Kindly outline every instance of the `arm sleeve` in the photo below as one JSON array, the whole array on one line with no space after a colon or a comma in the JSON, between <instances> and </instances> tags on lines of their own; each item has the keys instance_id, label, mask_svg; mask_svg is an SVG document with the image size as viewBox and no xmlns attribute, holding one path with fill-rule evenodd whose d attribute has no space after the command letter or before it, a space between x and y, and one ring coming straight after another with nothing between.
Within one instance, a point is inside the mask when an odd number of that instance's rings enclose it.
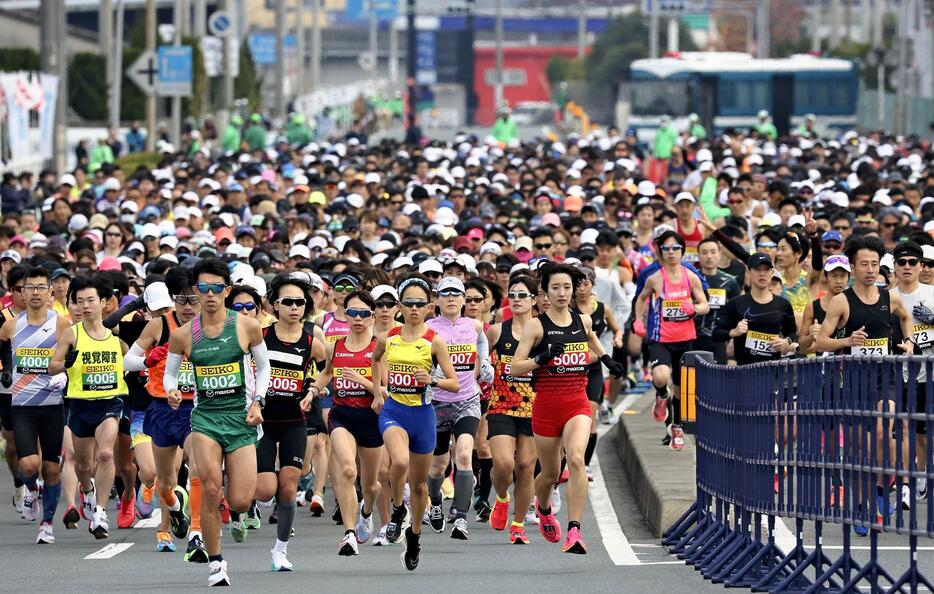
<instances>
[{"instance_id":1,"label":"arm sleeve","mask_svg":"<svg viewBox=\"0 0 934 594\"><path fill-rule=\"evenodd\" d=\"M0 364L3 370L12 373L13 367L13 362L11 341L4 340L0 342Z\"/></svg>"},{"instance_id":2,"label":"arm sleeve","mask_svg":"<svg viewBox=\"0 0 934 594\"><path fill-rule=\"evenodd\" d=\"M103 324L106 328L111 329L117 326L124 317L142 308L146 304L142 296L140 296L122 307L103 320Z\"/></svg>"},{"instance_id":3,"label":"arm sleeve","mask_svg":"<svg viewBox=\"0 0 934 594\"><path fill-rule=\"evenodd\" d=\"M256 364L255 389L255 394L264 397L268 391L271 378L271 369L267 349L265 343L261 342L260 344L251 347L250 350Z\"/></svg>"},{"instance_id":4,"label":"arm sleeve","mask_svg":"<svg viewBox=\"0 0 934 594\"><path fill-rule=\"evenodd\" d=\"M489 343L485 333L481 331L478 335L478 341L477 345L478 353L478 360L480 372L479 381L487 383L493 381L493 367L490 360L490 354Z\"/></svg>"},{"instance_id":5,"label":"arm sleeve","mask_svg":"<svg viewBox=\"0 0 934 594\"><path fill-rule=\"evenodd\" d=\"M822 246L820 240L819 235L811 236L811 266L814 271L821 271L823 266L822 251Z\"/></svg>"},{"instance_id":6,"label":"arm sleeve","mask_svg":"<svg viewBox=\"0 0 934 594\"><path fill-rule=\"evenodd\" d=\"M178 374L182 361L182 355L170 352L167 357L164 375L163 378L163 386L166 392L167 393L178 388Z\"/></svg>"},{"instance_id":7,"label":"arm sleeve","mask_svg":"<svg viewBox=\"0 0 934 594\"><path fill-rule=\"evenodd\" d=\"M131 348L124 356L124 371L143 371L145 368L145 353L138 343L134 342Z\"/></svg>"},{"instance_id":8,"label":"arm sleeve","mask_svg":"<svg viewBox=\"0 0 934 594\"><path fill-rule=\"evenodd\" d=\"M728 334L735 326L734 315L735 303L729 300L726 305L722 310L717 318L715 327L712 333L712 338L714 342L726 342L732 339Z\"/></svg>"},{"instance_id":9,"label":"arm sleeve","mask_svg":"<svg viewBox=\"0 0 934 594\"><path fill-rule=\"evenodd\" d=\"M733 255L745 265L750 256L749 252L733 239L725 234L721 229L716 229L713 233L714 237Z\"/></svg>"}]
</instances>

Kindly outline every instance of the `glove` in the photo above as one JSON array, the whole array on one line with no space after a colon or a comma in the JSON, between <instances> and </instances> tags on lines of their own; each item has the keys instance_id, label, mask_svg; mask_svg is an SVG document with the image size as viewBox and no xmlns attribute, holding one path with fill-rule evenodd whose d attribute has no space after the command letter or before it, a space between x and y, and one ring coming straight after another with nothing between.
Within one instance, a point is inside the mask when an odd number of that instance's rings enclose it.
<instances>
[{"instance_id":1,"label":"glove","mask_svg":"<svg viewBox=\"0 0 934 594\"><path fill-rule=\"evenodd\" d=\"M493 380L495 371L493 366L489 359L486 359L480 362L480 366L479 383L491 383Z\"/></svg>"},{"instance_id":2,"label":"glove","mask_svg":"<svg viewBox=\"0 0 934 594\"><path fill-rule=\"evenodd\" d=\"M622 364L612 359L609 354L603 354L600 359L601 363L606 366L612 376L616 378L621 378L625 369Z\"/></svg>"},{"instance_id":3,"label":"glove","mask_svg":"<svg viewBox=\"0 0 934 594\"><path fill-rule=\"evenodd\" d=\"M565 353L566 345L562 343L554 343L549 346L548 350L540 354L534 358L535 363L540 367L545 366L551 360Z\"/></svg>"},{"instance_id":4,"label":"glove","mask_svg":"<svg viewBox=\"0 0 934 594\"><path fill-rule=\"evenodd\" d=\"M912 312L913 317L925 324L934 324L934 311L923 304L919 303L914 306Z\"/></svg>"},{"instance_id":5,"label":"glove","mask_svg":"<svg viewBox=\"0 0 934 594\"><path fill-rule=\"evenodd\" d=\"M48 386L53 390L63 390L67 384L67 376L65 373L61 373L55 375L50 378Z\"/></svg>"},{"instance_id":6,"label":"glove","mask_svg":"<svg viewBox=\"0 0 934 594\"><path fill-rule=\"evenodd\" d=\"M153 367L165 360L168 352L168 343L163 345L152 348L144 361L147 368Z\"/></svg>"},{"instance_id":7,"label":"glove","mask_svg":"<svg viewBox=\"0 0 934 594\"><path fill-rule=\"evenodd\" d=\"M77 359L79 351L73 346L72 346L65 355L64 360L64 364L65 368L71 368L75 363Z\"/></svg>"},{"instance_id":8,"label":"glove","mask_svg":"<svg viewBox=\"0 0 934 594\"><path fill-rule=\"evenodd\" d=\"M632 329L635 334L640 337L645 337L647 333L647 330L644 323L641 319L636 319L633 323Z\"/></svg>"},{"instance_id":9,"label":"glove","mask_svg":"<svg viewBox=\"0 0 934 594\"><path fill-rule=\"evenodd\" d=\"M12 384L12 375L9 371L5 370L0 375L0 385L5 388L10 388Z\"/></svg>"}]
</instances>

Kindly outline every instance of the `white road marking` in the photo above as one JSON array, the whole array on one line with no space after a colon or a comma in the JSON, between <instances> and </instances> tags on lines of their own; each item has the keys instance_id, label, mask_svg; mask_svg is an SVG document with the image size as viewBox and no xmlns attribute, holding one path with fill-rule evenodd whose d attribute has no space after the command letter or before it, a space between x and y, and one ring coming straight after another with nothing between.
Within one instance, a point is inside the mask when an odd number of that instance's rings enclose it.
<instances>
[{"instance_id":1,"label":"white road marking","mask_svg":"<svg viewBox=\"0 0 934 594\"><path fill-rule=\"evenodd\" d=\"M776 544L783 553L787 553L794 549L797 541L792 531L787 527L782 518L776 516L775 529L775 538ZM763 526L766 526L767 517L762 516Z\"/></svg>"},{"instance_id":2,"label":"white road marking","mask_svg":"<svg viewBox=\"0 0 934 594\"><path fill-rule=\"evenodd\" d=\"M157 528L161 523L161 509L155 509L150 517L146 519L140 520L134 524L133 528Z\"/></svg>"},{"instance_id":3,"label":"white road marking","mask_svg":"<svg viewBox=\"0 0 934 594\"><path fill-rule=\"evenodd\" d=\"M86 560L90 560L109 559L127 550L135 544L131 542L129 543L112 543L107 545L101 549L85 557Z\"/></svg>"},{"instance_id":4,"label":"white road marking","mask_svg":"<svg viewBox=\"0 0 934 594\"><path fill-rule=\"evenodd\" d=\"M604 547L615 566L624 565L629 566L642 564L635 553L622 529L608 493L597 453L595 452L591 461L591 468L594 479L588 490L589 498Z\"/></svg>"}]
</instances>

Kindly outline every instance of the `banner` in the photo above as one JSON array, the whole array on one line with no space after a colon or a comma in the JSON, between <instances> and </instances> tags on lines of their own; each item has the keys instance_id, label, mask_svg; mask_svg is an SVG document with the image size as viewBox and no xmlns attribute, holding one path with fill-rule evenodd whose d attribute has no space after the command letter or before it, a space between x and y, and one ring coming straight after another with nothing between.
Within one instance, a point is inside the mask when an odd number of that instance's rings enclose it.
<instances>
[{"instance_id":1,"label":"banner","mask_svg":"<svg viewBox=\"0 0 934 594\"><path fill-rule=\"evenodd\" d=\"M28 157L30 153L30 145L28 137L29 112L28 108L24 107L20 92L23 73L2 73L0 77L0 87L3 91L7 109L7 124L8 140L12 160Z\"/></svg>"},{"instance_id":2,"label":"banner","mask_svg":"<svg viewBox=\"0 0 934 594\"><path fill-rule=\"evenodd\" d=\"M43 96L39 114L40 136L40 152L43 158L48 159L53 159L53 144L55 117L57 97L59 89L59 77L55 75L40 73L40 80Z\"/></svg>"}]
</instances>

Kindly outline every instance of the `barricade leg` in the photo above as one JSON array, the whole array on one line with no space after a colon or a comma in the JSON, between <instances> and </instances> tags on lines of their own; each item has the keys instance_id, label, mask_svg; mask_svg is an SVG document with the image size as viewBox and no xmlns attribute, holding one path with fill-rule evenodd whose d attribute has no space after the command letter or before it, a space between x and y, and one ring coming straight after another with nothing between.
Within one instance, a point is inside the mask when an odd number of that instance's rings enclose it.
<instances>
[{"instance_id":1,"label":"barricade leg","mask_svg":"<svg viewBox=\"0 0 934 594\"><path fill-rule=\"evenodd\" d=\"M770 515L767 519L768 527L767 541L751 559L732 576L724 581L725 587L752 587L781 562L783 556L774 539L775 517ZM755 544L759 544L758 536ZM761 520L757 518L757 523Z\"/></svg>"},{"instance_id":2,"label":"barricade leg","mask_svg":"<svg viewBox=\"0 0 934 594\"><path fill-rule=\"evenodd\" d=\"M844 584L850 582L852 572L861 570L861 566L852 556L850 547L851 543L851 528L848 524L843 526L843 552L839 558L823 573L816 578L812 584L804 593L808 594L819 591L823 589L823 585L829 582L833 576L837 575Z\"/></svg>"},{"instance_id":3,"label":"barricade leg","mask_svg":"<svg viewBox=\"0 0 934 594\"><path fill-rule=\"evenodd\" d=\"M697 524L700 518L701 512L698 505L697 499L686 512L670 527L663 533L662 546L670 546L678 542L687 531L693 526Z\"/></svg>"},{"instance_id":4,"label":"barricade leg","mask_svg":"<svg viewBox=\"0 0 934 594\"><path fill-rule=\"evenodd\" d=\"M777 581L784 571L794 571L795 567L804 561L807 556L807 552L803 544L803 519L796 519L796 546L768 573L758 582L752 588L753 591L773 591L778 582Z\"/></svg>"},{"instance_id":5,"label":"barricade leg","mask_svg":"<svg viewBox=\"0 0 934 594\"><path fill-rule=\"evenodd\" d=\"M919 586L924 586L930 591L934 591L934 586L929 579L920 573L917 562L917 536L911 535L909 538L910 567L892 586L886 593L904 592L903 586L908 586L913 594L918 592Z\"/></svg>"},{"instance_id":6,"label":"barricade leg","mask_svg":"<svg viewBox=\"0 0 934 594\"><path fill-rule=\"evenodd\" d=\"M869 535L870 541L870 559L857 573L850 581L843 585L841 589L843 592L858 591L858 585L862 580L867 580L871 589L870 592L874 593L883 592L879 584L879 579L884 578L891 584L897 583L891 576L878 562L878 531L872 530ZM904 592L903 588L893 588L894 591Z\"/></svg>"},{"instance_id":7,"label":"barricade leg","mask_svg":"<svg viewBox=\"0 0 934 594\"><path fill-rule=\"evenodd\" d=\"M815 532L816 544L814 549L801 561L797 565L789 575L775 586L774 591L781 592L786 592L791 591L792 584L802 580L807 581L804 573L809 567L813 567L815 571L815 577L819 577L822 575L824 566L832 565L830 561L823 553L822 548L822 522L818 521L815 524ZM832 587L838 587L837 583L830 579L830 583ZM803 591L807 592L812 589L806 586Z\"/></svg>"}]
</instances>

